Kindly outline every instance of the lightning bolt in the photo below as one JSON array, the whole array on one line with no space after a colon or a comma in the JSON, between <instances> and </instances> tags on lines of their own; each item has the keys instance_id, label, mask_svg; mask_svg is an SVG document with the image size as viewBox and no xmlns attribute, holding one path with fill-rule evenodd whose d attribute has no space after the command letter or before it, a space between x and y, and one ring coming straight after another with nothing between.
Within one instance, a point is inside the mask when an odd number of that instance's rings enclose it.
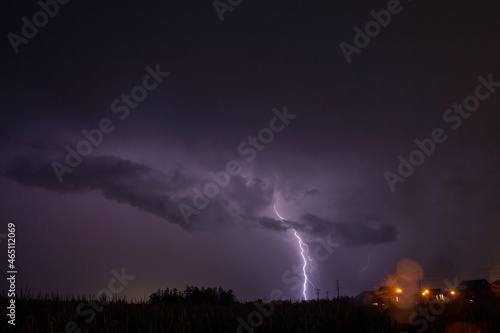
<instances>
[{"instance_id":1,"label":"lightning bolt","mask_svg":"<svg viewBox=\"0 0 500 333\"><path fill-rule=\"evenodd\" d=\"M307 263L304 253L304 245L305 245L302 240L298 235L295 229L293 229L295 236L298 240L301 251L301 255L303 260L303 274L304 278L303 291L303 295L305 300L307 300L307 295L306 295L308 279L306 271Z\"/></svg>"},{"instance_id":2,"label":"lightning bolt","mask_svg":"<svg viewBox=\"0 0 500 333\"><path fill-rule=\"evenodd\" d=\"M273 206L274 208L274 210L276 214L280 219L280 220L284 221L285 220L278 212L275 205Z\"/></svg>"},{"instance_id":3,"label":"lightning bolt","mask_svg":"<svg viewBox=\"0 0 500 333\"><path fill-rule=\"evenodd\" d=\"M365 271L368 267L370 263L370 256L368 256L368 261L365 267L360 270L358 270L358 271L361 276L361 272Z\"/></svg>"},{"instance_id":4,"label":"lightning bolt","mask_svg":"<svg viewBox=\"0 0 500 333\"><path fill-rule=\"evenodd\" d=\"M301 250L301 256L303 260L303 264L302 269L304 279L303 288L303 294L304 300L307 300L307 284L309 283L313 284L312 283L308 278L306 270L308 262L307 258L306 260L306 254L310 262L312 260L308 254L309 253L308 248L308 246L303 242L301 238L298 234L296 230L292 228L294 232L294 234L298 241L299 246ZM275 205L274 206L274 211L281 221L285 220L278 212Z\"/></svg>"}]
</instances>

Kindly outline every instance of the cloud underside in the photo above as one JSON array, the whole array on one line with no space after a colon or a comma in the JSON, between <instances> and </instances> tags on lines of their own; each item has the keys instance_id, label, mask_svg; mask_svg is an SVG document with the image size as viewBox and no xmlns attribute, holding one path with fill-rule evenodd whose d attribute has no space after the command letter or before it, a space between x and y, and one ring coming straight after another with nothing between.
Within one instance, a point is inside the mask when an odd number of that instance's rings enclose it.
<instances>
[{"instance_id":1,"label":"cloud underside","mask_svg":"<svg viewBox=\"0 0 500 333\"><path fill-rule=\"evenodd\" d=\"M267 217L262 217L257 220L257 226L261 228L277 232L285 232L291 229L311 236L320 237L331 235L343 245L354 247L366 244L374 244L392 242L396 240L398 232L395 226L390 224L380 224L376 227L369 227L360 222L333 222L316 216L311 214L303 215L298 221L290 221L286 220L282 221L277 220Z\"/></svg>"},{"instance_id":2,"label":"cloud underside","mask_svg":"<svg viewBox=\"0 0 500 333\"><path fill-rule=\"evenodd\" d=\"M257 177L232 176L228 184L217 197L213 197L205 209L197 209L193 205L193 188L201 189L209 181L190 173L180 165L167 172L155 170L146 165L109 155L86 157L79 166L75 167L71 173L66 173L62 182L58 181L52 166L52 161L41 158L18 156L9 161L4 167L4 175L26 186L41 188L61 193L83 193L95 191L110 200L137 208L152 214L189 231L214 230L234 225L238 222L247 222L259 228L277 232L283 232L293 229L313 237L321 237L332 233L346 246L355 246L390 242L396 240L397 231L394 225L382 224L375 228L365 226L362 221L350 222L333 222L308 213L296 221L280 221L267 217L262 217L262 212L273 205L275 194L274 186ZM186 223L185 217L178 208L181 203L187 204L197 212L189 216L190 223ZM312 190L308 195L318 195L320 191Z\"/></svg>"}]
</instances>

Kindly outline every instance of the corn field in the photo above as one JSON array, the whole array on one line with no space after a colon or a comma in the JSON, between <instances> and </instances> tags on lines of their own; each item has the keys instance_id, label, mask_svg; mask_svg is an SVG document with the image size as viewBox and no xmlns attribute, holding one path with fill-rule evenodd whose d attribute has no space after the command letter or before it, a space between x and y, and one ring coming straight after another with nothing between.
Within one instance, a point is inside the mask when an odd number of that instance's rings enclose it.
<instances>
[{"instance_id":1,"label":"corn field","mask_svg":"<svg viewBox=\"0 0 500 333\"><path fill-rule=\"evenodd\" d=\"M56 295L33 296L21 295L16 301L17 314L15 329L4 320L0 324L0 332L41 332L46 333L73 332L77 333L104 332L144 333L179 332L331 332L423 332L422 326L413 326L395 319L394 313L390 310L353 304L350 300L316 301L292 303L287 301L278 303L272 303L272 314L269 303L259 303L267 310L267 315L260 313L255 303L210 304L168 303L152 303L145 300L138 302L130 302L124 299L114 299L102 303L82 295L63 297ZM444 312L432 321L427 321L425 332L500 332L500 313L498 304L491 306L453 304L448 306ZM480 330L446 329L457 323L462 323L462 327L468 323ZM6 318L7 298L3 294L0 298L3 319ZM414 310L399 313L399 317L409 317ZM77 309L83 302L86 306L81 308L79 314ZM243 320L247 323L246 327L240 325Z\"/></svg>"}]
</instances>

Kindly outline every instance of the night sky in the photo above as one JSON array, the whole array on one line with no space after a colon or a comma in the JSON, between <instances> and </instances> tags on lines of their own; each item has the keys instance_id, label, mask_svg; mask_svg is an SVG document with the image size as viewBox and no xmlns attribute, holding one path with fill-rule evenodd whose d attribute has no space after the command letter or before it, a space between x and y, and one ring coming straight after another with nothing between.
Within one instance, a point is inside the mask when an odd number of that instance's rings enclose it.
<instances>
[{"instance_id":1,"label":"night sky","mask_svg":"<svg viewBox=\"0 0 500 333\"><path fill-rule=\"evenodd\" d=\"M211 1L106 1L72 1L48 9L53 17L35 14L43 9L36 3L1 2L0 9L1 48L0 131L1 169L0 232L6 233L8 221L16 221L17 285L35 292L94 293L106 287L114 269L135 276L122 293L128 297L144 297L163 287L222 286L243 299L269 298L272 291L279 288L286 297L301 298L302 260L295 230L312 251L320 254L309 273L315 287L334 295L338 279L342 295L355 295L402 278L407 285L416 286L419 271L424 284L442 289L444 280L485 278L492 282L500 277L500 154L500 22L500 7L497 1L472 2L394 1L230 1L220 1L219 14ZM368 24L368 36L364 28L376 15L383 24ZM40 27L30 30L34 15ZM1 242L2 257L6 257L5 241ZM314 297L311 285L306 296Z\"/></svg>"}]
</instances>

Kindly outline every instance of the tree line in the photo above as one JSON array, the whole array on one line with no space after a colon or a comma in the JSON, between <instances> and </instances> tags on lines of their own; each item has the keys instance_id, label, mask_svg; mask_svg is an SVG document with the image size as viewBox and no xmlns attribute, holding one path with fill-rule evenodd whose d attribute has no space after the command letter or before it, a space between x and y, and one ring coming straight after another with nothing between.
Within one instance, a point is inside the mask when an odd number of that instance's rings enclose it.
<instances>
[{"instance_id":1,"label":"tree line","mask_svg":"<svg viewBox=\"0 0 500 333\"><path fill-rule=\"evenodd\" d=\"M202 287L201 289L195 286L186 286L183 292L175 288L171 289L167 288L164 290L159 289L157 292L153 293L149 296L149 303L153 304L164 303L178 303L201 304L230 304L236 302L236 296L232 290L230 289L226 291L222 287L214 288L209 287L207 288Z\"/></svg>"}]
</instances>

